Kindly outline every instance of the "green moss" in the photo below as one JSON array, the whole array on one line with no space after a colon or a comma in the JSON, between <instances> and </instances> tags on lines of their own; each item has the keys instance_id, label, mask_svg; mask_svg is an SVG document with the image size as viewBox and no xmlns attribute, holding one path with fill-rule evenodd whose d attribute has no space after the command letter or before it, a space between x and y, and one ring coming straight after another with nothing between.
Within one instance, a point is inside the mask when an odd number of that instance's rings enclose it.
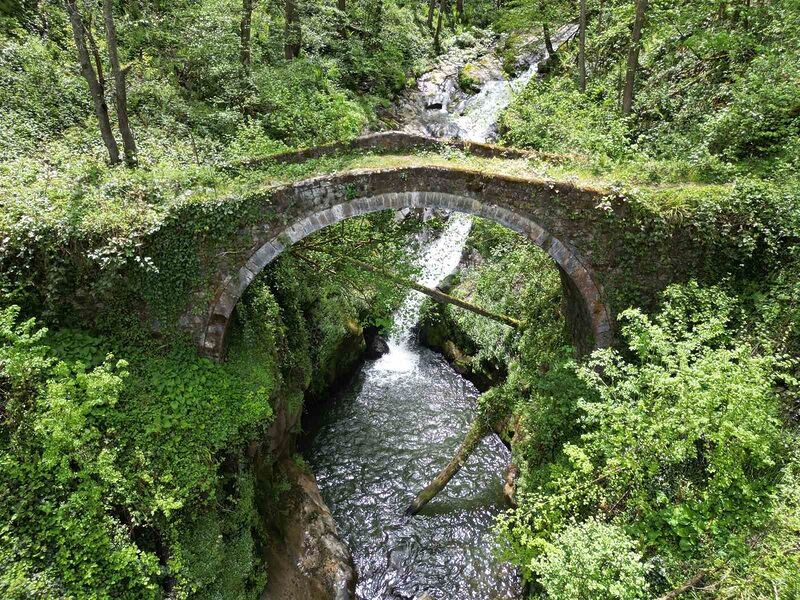
<instances>
[{"instance_id":1,"label":"green moss","mask_svg":"<svg viewBox=\"0 0 800 600\"><path fill-rule=\"evenodd\" d=\"M459 70L458 79L459 85L461 89L469 93L473 93L477 92L480 86L480 82L476 74L476 65L472 63L468 63Z\"/></svg>"}]
</instances>

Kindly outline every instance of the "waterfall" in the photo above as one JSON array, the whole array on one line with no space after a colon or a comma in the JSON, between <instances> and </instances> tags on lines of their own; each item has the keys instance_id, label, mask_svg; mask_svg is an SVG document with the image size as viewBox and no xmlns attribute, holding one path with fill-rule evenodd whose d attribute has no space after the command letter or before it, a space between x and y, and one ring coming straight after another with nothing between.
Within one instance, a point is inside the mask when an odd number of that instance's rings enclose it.
<instances>
[{"instance_id":1,"label":"waterfall","mask_svg":"<svg viewBox=\"0 0 800 600\"><path fill-rule=\"evenodd\" d=\"M462 53L440 65L433 71L421 78L417 88L408 95L402 106L401 119L405 121L405 130L436 137L450 137L476 142L488 142L497 138L497 123L501 113L510 105L515 94L521 92L530 81L538 75L539 64L549 56L542 42L528 58L528 68L518 76L509 80L498 73L497 78L483 82L478 93L472 96L458 86L458 74L468 57ZM578 34L578 25L570 23L559 28L551 37L555 50Z\"/></svg>"},{"instance_id":2,"label":"waterfall","mask_svg":"<svg viewBox=\"0 0 800 600\"><path fill-rule=\"evenodd\" d=\"M470 216L455 212L448 220L440 236L425 247L416 263L422 273L416 281L427 287L434 287L457 268L472 222ZM415 367L417 354L411 343L414 328L419 320L421 306L425 296L419 292L411 291L394 314L394 327L388 341L390 352L378 361L376 368L380 370L399 372L407 372Z\"/></svg>"},{"instance_id":3,"label":"waterfall","mask_svg":"<svg viewBox=\"0 0 800 600\"><path fill-rule=\"evenodd\" d=\"M485 142L493 138L496 133L498 120L502 111L510 105L514 95L524 90L527 85L538 73L539 61L545 58L546 52L542 46L539 56L524 73L509 81L504 79L488 81L481 88L477 94L467 99L462 109L462 114L455 119L459 132L458 137L469 141L480 142ZM557 48L563 43L576 35L579 26L572 24L568 24L557 31L552 39L553 45Z\"/></svg>"}]
</instances>

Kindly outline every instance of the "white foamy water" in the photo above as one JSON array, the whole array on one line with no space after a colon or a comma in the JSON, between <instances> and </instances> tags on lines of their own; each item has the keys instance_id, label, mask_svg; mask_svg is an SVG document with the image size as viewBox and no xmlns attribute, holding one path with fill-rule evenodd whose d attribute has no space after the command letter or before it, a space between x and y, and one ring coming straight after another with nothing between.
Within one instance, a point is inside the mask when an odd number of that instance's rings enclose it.
<instances>
[{"instance_id":1,"label":"white foamy water","mask_svg":"<svg viewBox=\"0 0 800 600\"><path fill-rule=\"evenodd\" d=\"M494 80L486 82L477 94L467 99L463 107L461 116L457 117L455 121L461 133L459 137L468 141L485 142L493 138L497 129L497 123L501 112L509 106L515 94L520 93L538 73L538 61L534 61L531 65L523 74L511 80ZM552 39L553 44L556 49L567 40L571 39L577 32L578 26L571 24L563 27L556 32Z\"/></svg>"},{"instance_id":2,"label":"white foamy water","mask_svg":"<svg viewBox=\"0 0 800 600\"><path fill-rule=\"evenodd\" d=\"M471 227L472 222L470 216L455 212L449 219L440 236L425 248L417 263L422 272L416 282L427 287L434 287L455 270L460 262L462 251ZM426 296L416 291L411 291L396 312L394 316L394 328L388 341L390 352L382 357L375 365L376 370L402 373L412 370L417 362L418 354L411 344L413 329L419 320L421 306Z\"/></svg>"}]
</instances>

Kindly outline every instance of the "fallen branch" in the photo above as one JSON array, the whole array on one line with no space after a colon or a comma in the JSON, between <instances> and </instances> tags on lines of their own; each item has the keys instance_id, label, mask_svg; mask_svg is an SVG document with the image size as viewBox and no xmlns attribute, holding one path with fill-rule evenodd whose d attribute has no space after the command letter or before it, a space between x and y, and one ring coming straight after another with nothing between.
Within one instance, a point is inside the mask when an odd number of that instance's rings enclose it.
<instances>
[{"instance_id":1,"label":"fallen branch","mask_svg":"<svg viewBox=\"0 0 800 600\"><path fill-rule=\"evenodd\" d=\"M376 274L402 286L408 287L430 297L440 303L453 305L490 319L518 330L524 326L522 322L509 316L493 313L475 305L445 293L437 289L427 287L388 271L351 257L342 257L360 268Z\"/></svg>"},{"instance_id":2,"label":"fallen branch","mask_svg":"<svg viewBox=\"0 0 800 600\"><path fill-rule=\"evenodd\" d=\"M419 493L411 504L404 513L410 516L416 514L445 487L452 478L463 466L471 454L485 436L493 430L482 419L476 418L472 423L468 432L453 458L448 463L437 475L430 484Z\"/></svg>"},{"instance_id":3,"label":"fallen branch","mask_svg":"<svg viewBox=\"0 0 800 600\"><path fill-rule=\"evenodd\" d=\"M706 575L706 570L701 570L691 578L677 588L658 598L658 600L673 600L682 594L695 587L701 582Z\"/></svg>"}]
</instances>

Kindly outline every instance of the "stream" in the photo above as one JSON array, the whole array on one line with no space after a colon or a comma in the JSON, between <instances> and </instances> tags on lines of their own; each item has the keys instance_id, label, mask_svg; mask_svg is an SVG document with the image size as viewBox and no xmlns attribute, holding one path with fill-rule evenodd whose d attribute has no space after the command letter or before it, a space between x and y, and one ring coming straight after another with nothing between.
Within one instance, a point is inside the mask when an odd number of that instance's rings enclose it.
<instances>
[{"instance_id":1,"label":"stream","mask_svg":"<svg viewBox=\"0 0 800 600\"><path fill-rule=\"evenodd\" d=\"M486 437L464 467L420 514L409 519L403 513L413 498L453 456L473 420L478 393L474 386L454 371L441 356L418 345L413 334L424 296L412 291L395 314L395 326L388 343L391 351L376 361L368 362L347 389L336 397L321 418L305 453L342 537L351 549L358 577L356 595L359 600L407 599L466 600L495 600L520 598L523 587L518 573L495 557L496 544L492 530L493 519L503 508L503 474L511 454L496 435ZM539 61L545 57L543 47L521 75L510 82L502 77L485 79L478 93L471 96L457 88L458 60L443 61L441 71L424 76L403 102L407 130L477 141L492 139L500 112L509 105L514 92L521 89L536 75ZM471 224L469 216L453 214L440 236L423 248L418 262L422 272L419 282L432 288L457 268ZM574 36L576 27L568 24L554 35L555 46Z\"/></svg>"},{"instance_id":2,"label":"stream","mask_svg":"<svg viewBox=\"0 0 800 600\"><path fill-rule=\"evenodd\" d=\"M441 356L416 344L411 333L418 319L423 296L415 293L408 296L396 314L394 330L389 340L390 353L366 364L350 387L333 401L331 409L324 414L307 456L340 533L351 549L358 574L357 597L364 600L418 598L480 600L517 598L521 590L518 575L494 557L493 518L503 507L502 476L511 454L496 436L487 437L458 475L432 503L415 518L403 516L410 501L454 454L474 417L477 389L454 371ZM420 283L433 287L457 267L471 223L469 217L453 214L441 236L425 248L419 262L423 272Z\"/></svg>"}]
</instances>

